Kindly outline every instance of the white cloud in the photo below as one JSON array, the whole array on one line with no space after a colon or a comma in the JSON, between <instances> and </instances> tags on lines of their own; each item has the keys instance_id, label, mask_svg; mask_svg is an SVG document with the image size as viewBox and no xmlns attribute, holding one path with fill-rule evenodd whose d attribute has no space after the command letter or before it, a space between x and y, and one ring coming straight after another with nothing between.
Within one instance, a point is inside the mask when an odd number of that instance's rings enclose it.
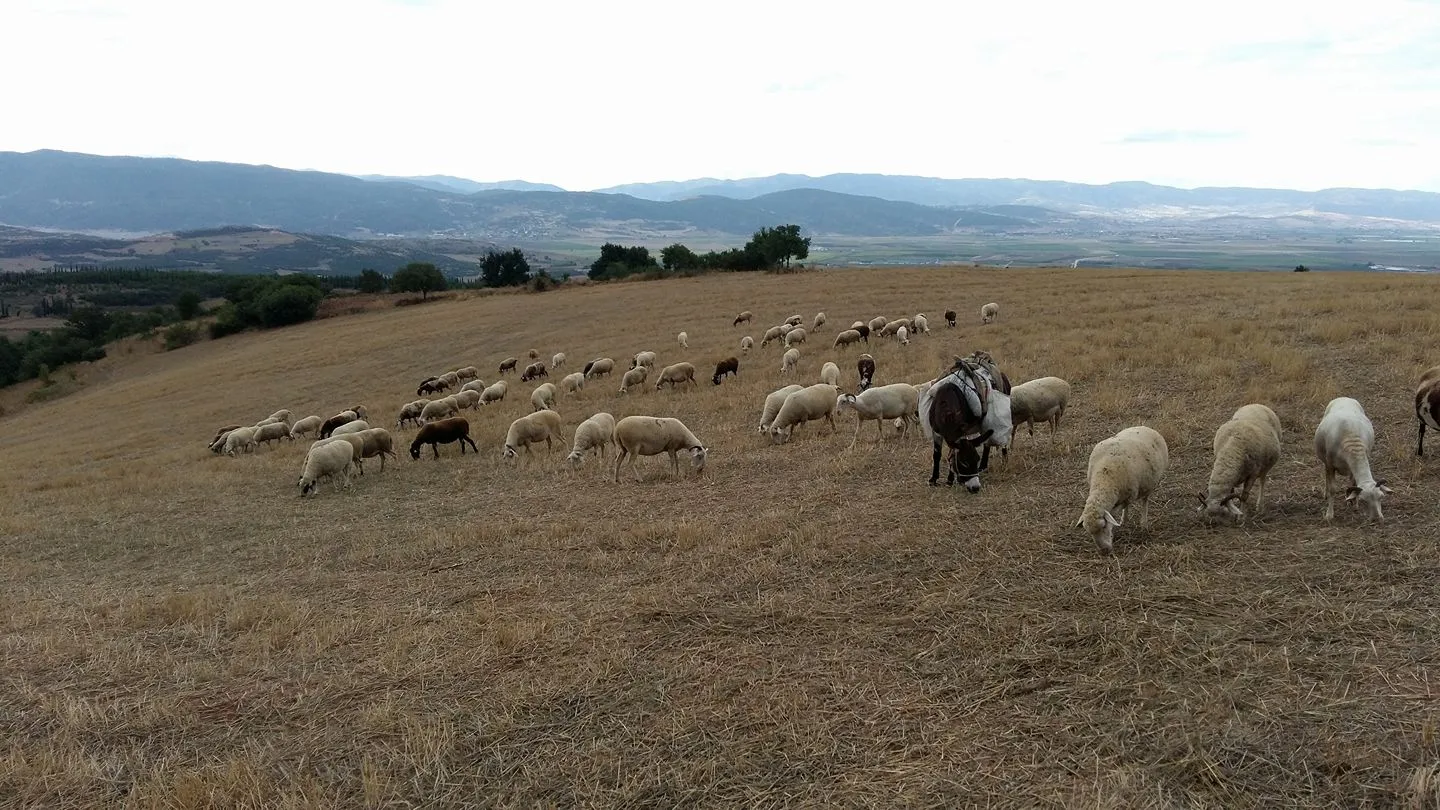
<instances>
[{"instance_id":1,"label":"white cloud","mask_svg":"<svg viewBox=\"0 0 1440 810\"><path fill-rule=\"evenodd\" d=\"M1377 186L1440 190L1433 157L1440 145L1440 4L1407 0L1373 0L1366 4L1223 0L1190 7L1149 2L891 3L845 7L811 0L700 5L659 2L471 2L460 0L269 0L243 3L176 0L8 0L0 8L0 70L10 79L0 149L53 148L109 154L159 154L361 173L454 174L483 180L522 178L580 189L631 181L851 171L958 177L1006 176L1098 182L1138 179L1184 185Z\"/></svg>"}]
</instances>

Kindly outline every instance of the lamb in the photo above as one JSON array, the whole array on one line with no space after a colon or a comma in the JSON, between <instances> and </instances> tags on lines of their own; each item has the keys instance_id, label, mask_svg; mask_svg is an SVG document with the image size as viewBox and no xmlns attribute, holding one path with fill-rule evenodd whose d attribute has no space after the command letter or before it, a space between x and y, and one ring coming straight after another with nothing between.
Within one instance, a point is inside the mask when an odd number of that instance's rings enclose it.
<instances>
[{"instance_id":1,"label":"lamb","mask_svg":"<svg viewBox=\"0 0 1440 810\"><path fill-rule=\"evenodd\" d=\"M777 414L790 394L802 390L804 386L797 384L791 384L777 390L768 395L764 402L758 432L767 433Z\"/></svg>"},{"instance_id":2,"label":"lamb","mask_svg":"<svg viewBox=\"0 0 1440 810\"><path fill-rule=\"evenodd\" d=\"M557 439L564 441L561 420L558 414L551 410L540 410L514 420L510 425L502 452L504 458L518 458L518 451L523 448L528 456L532 453L529 446L544 441L547 445L547 451L553 449L553 442Z\"/></svg>"},{"instance_id":3,"label":"lamb","mask_svg":"<svg viewBox=\"0 0 1440 810\"><path fill-rule=\"evenodd\" d=\"M857 361L857 370L859 381L857 390L863 392L874 384L873 380L875 372L875 362L872 356L867 353L860 356Z\"/></svg>"},{"instance_id":4,"label":"lamb","mask_svg":"<svg viewBox=\"0 0 1440 810\"><path fill-rule=\"evenodd\" d=\"M472 366L468 366L456 370L455 373L459 381L468 381L478 379L479 375L479 371L477 367Z\"/></svg>"},{"instance_id":5,"label":"lamb","mask_svg":"<svg viewBox=\"0 0 1440 810\"><path fill-rule=\"evenodd\" d=\"M908 333L909 335L908 329L904 326L900 326L896 332L896 338L900 345L909 345Z\"/></svg>"},{"instance_id":6,"label":"lamb","mask_svg":"<svg viewBox=\"0 0 1440 810\"><path fill-rule=\"evenodd\" d=\"M752 321L752 313L747 310L738 314L735 318L732 327L740 325L742 323L748 323Z\"/></svg>"},{"instance_id":7,"label":"lamb","mask_svg":"<svg viewBox=\"0 0 1440 810\"><path fill-rule=\"evenodd\" d=\"M431 422L447 418L456 415L458 408L455 402L448 398L432 401L422 407L417 422L422 425Z\"/></svg>"},{"instance_id":8,"label":"lamb","mask_svg":"<svg viewBox=\"0 0 1440 810\"><path fill-rule=\"evenodd\" d=\"M349 422L334 429L331 433L331 437L352 433L356 433L370 429L370 425L363 419L357 419Z\"/></svg>"},{"instance_id":9,"label":"lamb","mask_svg":"<svg viewBox=\"0 0 1440 810\"><path fill-rule=\"evenodd\" d=\"M820 381L833 386L838 386L839 376L840 372L838 367L835 363L827 361L822 367L820 374Z\"/></svg>"},{"instance_id":10,"label":"lamb","mask_svg":"<svg viewBox=\"0 0 1440 810\"><path fill-rule=\"evenodd\" d=\"M506 371L514 372L518 364L518 358L514 357L509 357L499 363L499 373L503 375Z\"/></svg>"},{"instance_id":11,"label":"lamb","mask_svg":"<svg viewBox=\"0 0 1440 810\"><path fill-rule=\"evenodd\" d=\"M574 372L565 376L561 381L562 389L568 393L579 394L583 388L585 378L583 372Z\"/></svg>"},{"instance_id":12,"label":"lamb","mask_svg":"<svg viewBox=\"0 0 1440 810\"><path fill-rule=\"evenodd\" d=\"M685 331L681 331L677 336L677 340L682 348L688 349L688 335Z\"/></svg>"},{"instance_id":13,"label":"lamb","mask_svg":"<svg viewBox=\"0 0 1440 810\"><path fill-rule=\"evenodd\" d=\"M546 410L544 409L554 410L556 395L556 388L553 383L548 382L539 386L532 392L531 399L532 406L535 411Z\"/></svg>"},{"instance_id":14,"label":"lamb","mask_svg":"<svg viewBox=\"0 0 1440 810\"><path fill-rule=\"evenodd\" d=\"M417 427L420 425L424 409L426 405L430 404L430 400L426 399L420 399L403 405L400 410L397 422L397 428L403 428L407 422L412 422Z\"/></svg>"},{"instance_id":15,"label":"lamb","mask_svg":"<svg viewBox=\"0 0 1440 810\"><path fill-rule=\"evenodd\" d=\"M832 348L841 348L853 345L858 345L861 341L861 335L859 331L854 329L849 329L837 333Z\"/></svg>"},{"instance_id":16,"label":"lamb","mask_svg":"<svg viewBox=\"0 0 1440 810\"><path fill-rule=\"evenodd\" d=\"M422 426L416 435L410 447L411 460L419 460L421 445L430 444L435 457L438 461L438 444L459 442L462 456L467 442L478 455L478 448L469 436L469 422L459 416L428 423Z\"/></svg>"},{"instance_id":17,"label":"lamb","mask_svg":"<svg viewBox=\"0 0 1440 810\"><path fill-rule=\"evenodd\" d=\"M1279 460L1281 449L1278 418L1269 407L1259 404L1250 404L1238 409L1230 420L1221 425L1214 436L1213 445L1215 457L1206 492L1198 495L1200 502L1199 511L1209 520L1224 518L1238 521L1245 517L1235 500L1246 501L1253 484L1256 493L1255 504L1256 514L1262 509L1264 484L1268 473Z\"/></svg>"},{"instance_id":18,"label":"lamb","mask_svg":"<svg viewBox=\"0 0 1440 810\"><path fill-rule=\"evenodd\" d=\"M982 324L987 324L991 323L998 317L999 307L998 303L991 302L986 304L981 308Z\"/></svg>"},{"instance_id":19,"label":"lamb","mask_svg":"<svg viewBox=\"0 0 1440 810\"><path fill-rule=\"evenodd\" d=\"M319 478L340 475L342 488L348 488L355 467L352 447L343 442L336 443L322 442L312 446L306 456L299 481L300 497L312 495L317 491Z\"/></svg>"},{"instance_id":20,"label":"lamb","mask_svg":"<svg viewBox=\"0 0 1440 810\"><path fill-rule=\"evenodd\" d=\"M636 472L636 481L644 481L635 465L635 459L639 456L651 456L666 453L670 456L673 476L677 478L681 476L677 454L681 449L690 451L695 475L702 475L709 451L679 419L664 417L639 416L628 416L616 423L612 436L618 450L614 470L614 481L618 482L620 468L628 457L631 462L631 466Z\"/></svg>"},{"instance_id":21,"label":"lamb","mask_svg":"<svg viewBox=\"0 0 1440 810\"><path fill-rule=\"evenodd\" d=\"M929 333L928 320L923 313L917 313L912 320L913 326L913 331L916 335Z\"/></svg>"},{"instance_id":22,"label":"lamb","mask_svg":"<svg viewBox=\"0 0 1440 810\"><path fill-rule=\"evenodd\" d=\"M1382 498L1392 492L1383 479L1377 481L1372 475L1369 458L1373 448L1374 434L1373 425L1358 400L1347 397L1338 397L1330 401L1316 430L1314 441L1315 450L1324 467L1324 489L1326 500L1324 520L1331 521L1334 517L1333 480L1337 474L1347 475L1353 484L1347 489L1346 500L1353 505L1363 504L1371 517L1383 522Z\"/></svg>"},{"instance_id":23,"label":"lamb","mask_svg":"<svg viewBox=\"0 0 1440 810\"><path fill-rule=\"evenodd\" d=\"M298 420L291 426L290 435L292 439L304 437L318 432L324 421L317 415L311 415Z\"/></svg>"},{"instance_id":24,"label":"lamb","mask_svg":"<svg viewBox=\"0 0 1440 810\"><path fill-rule=\"evenodd\" d=\"M1436 366L1424 372L1417 387L1415 397L1415 412L1419 425L1416 456L1423 456L1423 442L1427 426L1440 431L1440 366Z\"/></svg>"},{"instance_id":25,"label":"lamb","mask_svg":"<svg viewBox=\"0 0 1440 810\"><path fill-rule=\"evenodd\" d=\"M878 332L884 328L887 323L887 319L882 316L877 316L871 319L867 326L871 332Z\"/></svg>"},{"instance_id":26,"label":"lamb","mask_svg":"<svg viewBox=\"0 0 1440 810\"><path fill-rule=\"evenodd\" d=\"M599 412L582 422L575 430L572 450L567 457L573 468L577 468L583 463L584 457L590 450L597 450L603 461L605 457L605 446L611 442L616 419L609 412Z\"/></svg>"},{"instance_id":27,"label":"lamb","mask_svg":"<svg viewBox=\"0 0 1440 810\"><path fill-rule=\"evenodd\" d=\"M654 351L643 351L635 355L632 359L630 365L632 369L638 366L644 366L653 370L657 356Z\"/></svg>"},{"instance_id":28,"label":"lamb","mask_svg":"<svg viewBox=\"0 0 1440 810\"><path fill-rule=\"evenodd\" d=\"M811 331L818 331L827 321L826 313L822 311L817 313L812 322Z\"/></svg>"},{"instance_id":29,"label":"lamb","mask_svg":"<svg viewBox=\"0 0 1440 810\"><path fill-rule=\"evenodd\" d=\"M254 434L260 429L253 427L240 427L228 432L226 436L223 451L225 455L234 456L237 449L247 453L255 448Z\"/></svg>"},{"instance_id":30,"label":"lamb","mask_svg":"<svg viewBox=\"0 0 1440 810\"><path fill-rule=\"evenodd\" d=\"M800 357L800 353L798 349L790 348L783 354L781 372L782 376L787 373L796 371Z\"/></svg>"},{"instance_id":31,"label":"lamb","mask_svg":"<svg viewBox=\"0 0 1440 810\"><path fill-rule=\"evenodd\" d=\"M619 391L622 395L626 393L633 387L642 385L647 377L650 369L646 366L637 366L624 373Z\"/></svg>"},{"instance_id":32,"label":"lamb","mask_svg":"<svg viewBox=\"0 0 1440 810\"><path fill-rule=\"evenodd\" d=\"M778 340L783 336L784 331L779 325L768 329L762 337L761 344L762 349L771 342Z\"/></svg>"},{"instance_id":33,"label":"lamb","mask_svg":"<svg viewBox=\"0 0 1440 810\"><path fill-rule=\"evenodd\" d=\"M743 336L740 342L740 346L742 350L742 353L748 354L754 343L753 337L749 336Z\"/></svg>"},{"instance_id":34,"label":"lamb","mask_svg":"<svg viewBox=\"0 0 1440 810\"><path fill-rule=\"evenodd\" d=\"M522 373L520 381L525 382L542 377L548 377L548 372L543 362L535 362L528 365Z\"/></svg>"},{"instance_id":35,"label":"lamb","mask_svg":"<svg viewBox=\"0 0 1440 810\"><path fill-rule=\"evenodd\" d=\"M738 378L738 359L732 356L717 363L712 379L713 385L720 385L723 378L727 375L732 375Z\"/></svg>"},{"instance_id":36,"label":"lamb","mask_svg":"<svg viewBox=\"0 0 1440 810\"><path fill-rule=\"evenodd\" d=\"M853 448L865 420L875 420L877 427L877 438L883 438L883 422L888 419L897 420L902 437L907 433L911 422L918 421L919 392L916 387L907 383L896 383L884 386L871 387L857 395L841 393L836 403L837 411L853 410L857 417L856 430L851 444Z\"/></svg>"},{"instance_id":37,"label":"lamb","mask_svg":"<svg viewBox=\"0 0 1440 810\"><path fill-rule=\"evenodd\" d=\"M1122 526L1128 506L1135 502L1139 504L1141 528L1147 523L1148 500L1158 488L1168 465L1168 447L1161 433L1145 425L1123 429L1115 435L1097 443L1089 456L1088 471L1089 494L1075 527L1083 527L1096 543L1102 554L1110 554L1113 549L1113 530ZM1118 508L1120 515L1119 520L1111 513Z\"/></svg>"},{"instance_id":38,"label":"lamb","mask_svg":"<svg viewBox=\"0 0 1440 810\"><path fill-rule=\"evenodd\" d=\"M585 372L586 379L596 378L610 374L613 371L614 363L613 359L607 357L592 361L589 368Z\"/></svg>"},{"instance_id":39,"label":"lamb","mask_svg":"<svg viewBox=\"0 0 1440 810\"><path fill-rule=\"evenodd\" d=\"M946 310L944 315L947 325L947 327L952 328L956 327L957 319L957 315L956 311L952 309L953 310Z\"/></svg>"},{"instance_id":40,"label":"lamb","mask_svg":"<svg viewBox=\"0 0 1440 810\"><path fill-rule=\"evenodd\" d=\"M508 386L505 381L500 380L485 388L481 396L481 405L487 405L502 401L505 397L508 391Z\"/></svg>"},{"instance_id":41,"label":"lamb","mask_svg":"<svg viewBox=\"0 0 1440 810\"><path fill-rule=\"evenodd\" d=\"M275 422L261 426L257 426L252 438L256 444L267 443L284 439L291 439L289 428L284 422Z\"/></svg>"},{"instance_id":42,"label":"lamb","mask_svg":"<svg viewBox=\"0 0 1440 810\"><path fill-rule=\"evenodd\" d=\"M552 355L551 365L550 367L552 370L558 368L566 363L567 358L565 353L561 352Z\"/></svg>"},{"instance_id":43,"label":"lamb","mask_svg":"<svg viewBox=\"0 0 1440 810\"><path fill-rule=\"evenodd\" d=\"M1029 381L1013 387L1010 395L1011 403L1012 430L1026 424L1029 435L1033 436L1035 423L1050 423L1052 442L1066 408L1071 387L1067 381L1058 377L1050 376Z\"/></svg>"},{"instance_id":44,"label":"lamb","mask_svg":"<svg viewBox=\"0 0 1440 810\"><path fill-rule=\"evenodd\" d=\"M689 382L692 386L698 385L694 379L695 369L692 363L686 362L680 362L666 367L662 370L655 386L657 391L664 385L668 383L672 388L681 383Z\"/></svg>"},{"instance_id":45,"label":"lamb","mask_svg":"<svg viewBox=\"0 0 1440 810\"><path fill-rule=\"evenodd\" d=\"M784 323L786 325L798 327L803 321L803 316L796 314L788 317Z\"/></svg>"},{"instance_id":46,"label":"lamb","mask_svg":"<svg viewBox=\"0 0 1440 810\"><path fill-rule=\"evenodd\" d=\"M794 346L805 342L807 335L806 331L802 328L797 327L786 334L784 338L784 346L789 347Z\"/></svg>"},{"instance_id":47,"label":"lamb","mask_svg":"<svg viewBox=\"0 0 1440 810\"><path fill-rule=\"evenodd\" d=\"M783 443L789 440L795 426L811 421L823 419L835 430L833 415L838 397L838 391L836 386L820 383L790 394L786 399L770 428L770 433L773 443Z\"/></svg>"}]
</instances>

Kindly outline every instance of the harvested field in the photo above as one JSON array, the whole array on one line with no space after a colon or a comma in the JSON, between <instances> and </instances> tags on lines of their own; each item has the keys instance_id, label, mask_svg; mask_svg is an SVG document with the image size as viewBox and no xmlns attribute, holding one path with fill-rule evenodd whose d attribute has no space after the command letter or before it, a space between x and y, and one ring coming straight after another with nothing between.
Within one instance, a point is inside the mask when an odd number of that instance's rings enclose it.
<instances>
[{"instance_id":1,"label":"harvested field","mask_svg":"<svg viewBox=\"0 0 1440 810\"><path fill-rule=\"evenodd\" d=\"M0 601L0 803L15 806L199 807L558 806L1440 807L1440 436L1425 459L1414 457L1413 383L1440 358L1440 281L1420 275L1045 270L900 269L720 276L463 299L354 314L137 357L61 400L33 405L1 418ZM1021 431L1007 463L994 460L982 494L929 486L929 446L868 425L851 451L854 416L804 426L790 444L774 447L754 430L765 393L781 386L779 346L739 353L740 336L822 309L830 321L801 347L800 382L816 382L822 362L835 359L850 390L858 351L829 349L835 333L855 320L926 313L933 329L906 347L872 338L878 383L929 380L956 355L985 348L1014 381L1060 375L1075 389L1057 437ZM530 410L530 384L510 373L507 399L466 416L482 453L405 456L414 429L395 430L395 414L425 376L472 364L493 382L499 360L533 349L570 358L550 382L600 356L614 357L617 372L558 402L567 433L593 412L678 416L711 448L705 475L672 481L665 457L641 459L642 483L591 458L573 475L559 451L520 470L500 457L508 422ZM303 501L295 496L305 442L224 459L204 446L219 425L253 423L279 408L326 417L359 402L396 435L401 461ZM1074 524L1086 495L1085 464L1093 443L1135 423L1162 431L1172 460L1146 529L1121 527L1107 559ZM1207 527L1196 513L1216 427L1245 402L1267 402L1284 422L1283 454L1266 487L1266 513L1240 527ZM1327 526L1311 435L1328 399L1355 395L1376 424L1375 474L1394 488L1380 525L1346 508ZM698 387L616 394L629 356L643 349L696 364ZM738 355L740 378L710 384L715 361ZM1000 320L982 327L978 308L998 300ZM754 324L729 325L746 308Z\"/></svg>"}]
</instances>

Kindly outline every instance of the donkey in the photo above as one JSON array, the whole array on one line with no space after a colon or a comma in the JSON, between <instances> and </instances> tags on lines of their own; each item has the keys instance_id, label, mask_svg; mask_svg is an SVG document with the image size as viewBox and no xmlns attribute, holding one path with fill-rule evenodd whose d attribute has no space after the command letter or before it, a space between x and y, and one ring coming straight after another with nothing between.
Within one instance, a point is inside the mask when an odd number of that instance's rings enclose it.
<instances>
[{"instance_id":1,"label":"donkey","mask_svg":"<svg viewBox=\"0 0 1440 810\"><path fill-rule=\"evenodd\" d=\"M957 358L951 371L930 387L919 400L920 423L933 446L931 486L938 486L942 441L950 446L947 485L953 485L958 475L968 492L977 493L981 490L980 474L987 470L991 445L1000 447L1003 455L1007 454L1012 427L1009 398L1010 386L1008 378L995 366L988 353L977 351L967 358Z\"/></svg>"}]
</instances>

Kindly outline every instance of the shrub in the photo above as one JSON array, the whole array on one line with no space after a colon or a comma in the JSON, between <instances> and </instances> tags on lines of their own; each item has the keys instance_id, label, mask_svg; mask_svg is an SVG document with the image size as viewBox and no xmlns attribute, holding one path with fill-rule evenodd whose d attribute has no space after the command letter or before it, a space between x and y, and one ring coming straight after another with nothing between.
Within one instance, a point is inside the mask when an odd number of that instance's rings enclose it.
<instances>
[{"instance_id":1,"label":"shrub","mask_svg":"<svg viewBox=\"0 0 1440 810\"><path fill-rule=\"evenodd\" d=\"M269 329L299 323L313 319L324 295L318 288L291 284L283 284L262 294L256 304L257 313L262 324Z\"/></svg>"},{"instance_id":2,"label":"shrub","mask_svg":"<svg viewBox=\"0 0 1440 810\"><path fill-rule=\"evenodd\" d=\"M188 323L177 323L167 328L164 333L163 344L165 351L171 351L195 343L200 337L199 329Z\"/></svg>"}]
</instances>

